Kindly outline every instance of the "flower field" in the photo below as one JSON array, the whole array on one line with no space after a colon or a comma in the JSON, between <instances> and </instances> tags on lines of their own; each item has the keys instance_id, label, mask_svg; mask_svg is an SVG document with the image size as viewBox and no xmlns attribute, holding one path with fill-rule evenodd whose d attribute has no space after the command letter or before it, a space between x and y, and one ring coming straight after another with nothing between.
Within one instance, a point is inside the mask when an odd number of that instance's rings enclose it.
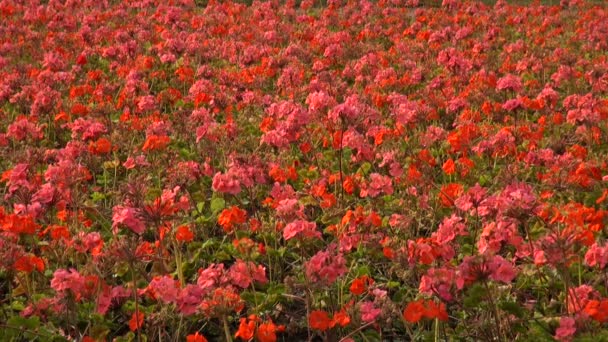
<instances>
[{"instance_id":1,"label":"flower field","mask_svg":"<svg viewBox=\"0 0 608 342\"><path fill-rule=\"evenodd\" d=\"M572 0L528 5L449 0L431 6L417 0L232 2L75 0L1 0L0 5L0 341L342 341L608 341L608 7L594 2Z\"/></svg>"}]
</instances>

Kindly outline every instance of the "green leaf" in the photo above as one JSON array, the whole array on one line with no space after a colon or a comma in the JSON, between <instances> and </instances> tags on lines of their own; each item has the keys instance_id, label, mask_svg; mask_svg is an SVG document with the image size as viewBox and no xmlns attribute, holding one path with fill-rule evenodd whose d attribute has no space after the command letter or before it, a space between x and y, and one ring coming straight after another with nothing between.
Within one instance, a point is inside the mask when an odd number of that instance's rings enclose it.
<instances>
[{"instance_id":1,"label":"green leaf","mask_svg":"<svg viewBox=\"0 0 608 342\"><path fill-rule=\"evenodd\" d=\"M196 206L197 210L197 211L202 213L204 209L205 205L206 204L202 201L200 202L198 202Z\"/></svg>"},{"instance_id":2,"label":"green leaf","mask_svg":"<svg viewBox=\"0 0 608 342\"><path fill-rule=\"evenodd\" d=\"M210 207L213 214L217 214L218 213L225 208L226 204L224 199L220 197L213 197L211 200L211 202Z\"/></svg>"},{"instance_id":3,"label":"green leaf","mask_svg":"<svg viewBox=\"0 0 608 342\"><path fill-rule=\"evenodd\" d=\"M466 308L475 308L479 307L479 303L482 302L486 291L484 287L480 284L474 284L467 292L467 296L464 298L463 303Z\"/></svg>"},{"instance_id":4,"label":"green leaf","mask_svg":"<svg viewBox=\"0 0 608 342\"><path fill-rule=\"evenodd\" d=\"M40 325L40 320L38 316L34 316L27 318L26 318L19 316L13 316L7 322L9 326L23 328L21 329L28 330L33 330L39 327Z\"/></svg>"},{"instance_id":5,"label":"green leaf","mask_svg":"<svg viewBox=\"0 0 608 342\"><path fill-rule=\"evenodd\" d=\"M525 314L525 312L516 302L508 301L504 301L499 304L500 308L505 311L514 315L519 318L523 318Z\"/></svg>"},{"instance_id":6,"label":"green leaf","mask_svg":"<svg viewBox=\"0 0 608 342\"><path fill-rule=\"evenodd\" d=\"M11 304L11 309L15 310L16 311L21 311L25 309L25 307L23 303L18 301L13 301Z\"/></svg>"},{"instance_id":7,"label":"green leaf","mask_svg":"<svg viewBox=\"0 0 608 342\"><path fill-rule=\"evenodd\" d=\"M364 175L365 175L371 170L372 166L369 162L366 162L361 165L361 166L357 171L357 173Z\"/></svg>"}]
</instances>

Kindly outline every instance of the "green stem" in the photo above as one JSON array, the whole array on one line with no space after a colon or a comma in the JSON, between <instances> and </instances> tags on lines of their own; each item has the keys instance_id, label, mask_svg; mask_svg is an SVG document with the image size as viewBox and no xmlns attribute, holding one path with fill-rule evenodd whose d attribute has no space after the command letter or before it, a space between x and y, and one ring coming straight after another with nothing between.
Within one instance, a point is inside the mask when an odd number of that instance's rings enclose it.
<instances>
[{"instance_id":1,"label":"green stem","mask_svg":"<svg viewBox=\"0 0 608 342\"><path fill-rule=\"evenodd\" d=\"M223 316L222 318L223 322L224 331L226 339L227 342L232 342L233 340L231 334L226 317L227 316Z\"/></svg>"}]
</instances>

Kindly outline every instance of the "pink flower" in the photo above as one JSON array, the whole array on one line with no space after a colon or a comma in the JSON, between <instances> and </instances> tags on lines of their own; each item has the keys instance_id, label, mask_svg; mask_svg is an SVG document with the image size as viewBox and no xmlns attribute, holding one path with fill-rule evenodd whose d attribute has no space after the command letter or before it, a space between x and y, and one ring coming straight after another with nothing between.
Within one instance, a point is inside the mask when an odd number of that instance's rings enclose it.
<instances>
[{"instance_id":1,"label":"pink flower","mask_svg":"<svg viewBox=\"0 0 608 342\"><path fill-rule=\"evenodd\" d=\"M283 230L283 236L285 240L288 240L295 237L299 235L302 238L321 238L321 233L316 230L316 223L302 220L296 220L286 225Z\"/></svg>"},{"instance_id":2,"label":"pink flower","mask_svg":"<svg viewBox=\"0 0 608 342\"><path fill-rule=\"evenodd\" d=\"M77 270L71 269L69 271L64 269L59 269L54 272L53 277L50 284L53 289L57 292L63 292L67 290L71 290L78 298L84 289L84 284L85 278L79 274Z\"/></svg>"},{"instance_id":3,"label":"pink flower","mask_svg":"<svg viewBox=\"0 0 608 342\"><path fill-rule=\"evenodd\" d=\"M505 102L502 106L502 110L503 109L507 111L513 111L524 107L524 103L518 98L514 99L510 99Z\"/></svg>"},{"instance_id":4,"label":"pink flower","mask_svg":"<svg viewBox=\"0 0 608 342\"><path fill-rule=\"evenodd\" d=\"M8 126L7 131L6 137L11 138L17 141L23 140L29 137L36 140L41 139L43 136L42 129L33 123L29 121L25 117L21 117L16 120Z\"/></svg>"},{"instance_id":5,"label":"pink flower","mask_svg":"<svg viewBox=\"0 0 608 342\"><path fill-rule=\"evenodd\" d=\"M120 206L118 205L113 208L113 228L114 234L117 234L119 225L125 225L134 232L138 234L142 234L145 230L144 222L139 219L138 214L136 209L128 207Z\"/></svg>"},{"instance_id":6,"label":"pink flower","mask_svg":"<svg viewBox=\"0 0 608 342\"><path fill-rule=\"evenodd\" d=\"M158 299L165 303L174 303L177 299L179 290L174 279L168 276L164 276L162 277L156 277L152 280L148 286L148 288L154 295Z\"/></svg>"},{"instance_id":7,"label":"pink flower","mask_svg":"<svg viewBox=\"0 0 608 342\"><path fill-rule=\"evenodd\" d=\"M232 265L228 272L228 276L233 284L242 288L248 288L253 281L256 281L261 284L264 284L268 282L268 280L265 275L265 268L261 265L256 265L252 262L246 262L242 260L238 260L234 265Z\"/></svg>"},{"instance_id":8,"label":"pink flower","mask_svg":"<svg viewBox=\"0 0 608 342\"><path fill-rule=\"evenodd\" d=\"M496 84L496 89L499 90L510 90L516 92L522 91L523 85L520 77L511 74L507 74L507 75L499 79Z\"/></svg>"},{"instance_id":9,"label":"pink flower","mask_svg":"<svg viewBox=\"0 0 608 342\"><path fill-rule=\"evenodd\" d=\"M573 336L576 331L576 323L574 319L570 317L562 317L560 320L560 324L556 331L554 338L559 341L571 341Z\"/></svg>"},{"instance_id":10,"label":"pink flower","mask_svg":"<svg viewBox=\"0 0 608 342\"><path fill-rule=\"evenodd\" d=\"M432 268L428 270L426 274L421 277L419 288L420 293L431 295L436 294L443 300L450 301L454 298L451 291L456 284L456 270L449 268L443 267L441 268Z\"/></svg>"},{"instance_id":11,"label":"pink flower","mask_svg":"<svg viewBox=\"0 0 608 342\"><path fill-rule=\"evenodd\" d=\"M224 193L235 195L241 192L241 188L239 180L232 176L218 172L213 178L212 187L214 191Z\"/></svg>"},{"instance_id":12,"label":"pink flower","mask_svg":"<svg viewBox=\"0 0 608 342\"><path fill-rule=\"evenodd\" d=\"M517 272L511 263L506 260L500 256L494 256L493 260L489 264L489 268L491 271L489 278L495 281L498 281L506 283L510 283L516 276Z\"/></svg>"},{"instance_id":13,"label":"pink flower","mask_svg":"<svg viewBox=\"0 0 608 342\"><path fill-rule=\"evenodd\" d=\"M370 176L370 182L365 189L361 190L360 196L363 197L369 196L373 198L376 197L382 193L389 195L393 193L392 181L390 177L381 175L377 173L372 173Z\"/></svg>"},{"instance_id":14,"label":"pink flower","mask_svg":"<svg viewBox=\"0 0 608 342\"><path fill-rule=\"evenodd\" d=\"M364 301L366 302L361 303L360 307L361 317L362 320L367 323L371 322L377 319L380 314L383 313L381 309L375 307L373 302L369 301Z\"/></svg>"},{"instance_id":15,"label":"pink flower","mask_svg":"<svg viewBox=\"0 0 608 342\"><path fill-rule=\"evenodd\" d=\"M107 312L110 307L112 303L112 292L110 287L106 286L97 296L97 313L103 315Z\"/></svg>"},{"instance_id":16,"label":"pink flower","mask_svg":"<svg viewBox=\"0 0 608 342\"><path fill-rule=\"evenodd\" d=\"M314 255L309 261L304 264L306 275L312 282L321 282L327 284L331 284L336 281L337 278L345 274L348 270L346 267L346 261L341 253L335 254L329 250L321 251ZM334 248L330 247L329 249L334 249Z\"/></svg>"},{"instance_id":17,"label":"pink flower","mask_svg":"<svg viewBox=\"0 0 608 342\"><path fill-rule=\"evenodd\" d=\"M283 199L278 201L278 205L275 209L277 213L281 218L298 217L304 217L304 206L296 199Z\"/></svg>"},{"instance_id":18,"label":"pink flower","mask_svg":"<svg viewBox=\"0 0 608 342\"><path fill-rule=\"evenodd\" d=\"M197 280L197 284L203 291L207 292L218 286L227 282L228 280L225 275L224 266L223 264L212 264L204 270L199 270L199 275Z\"/></svg>"},{"instance_id":19,"label":"pink flower","mask_svg":"<svg viewBox=\"0 0 608 342\"><path fill-rule=\"evenodd\" d=\"M205 295L205 291L200 287L192 284L188 284L185 288L182 289L178 296L177 301L177 307L179 312L184 315L191 315L196 313L197 309L200 305Z\"/></svg>"},{"instance_id":20,"label":"pink flower","mask_svg":"<svg viewBox=\"0 0 608 342\"><path fill-rule=\"evenodd\" d=\"M449 243L453 241L457 235L467 235L466 228L464 224L462 218L453 214L450 218L445 218L439 226L437 232L433 234L433 236L439 244L445 244Z\"/></svg>"},{"instance_id":21,"label":"pink flower","mask_svg":"<svg viewBox=\"0 0 608 342\"><path fill-rule=\"evenodd\" d=\"M608 264L608 246L601 247L595 242L589 249L585 255L585 262L587 265L592 267L598 265L601 270Z\"/></svg>"},{"instance_id":22,"label":"pink flower","mask_svg":"<svg viewBox=\"0 0 608 342\"><path fill-rule=\"evenodd\" d=\"M305 103L309 106L309 111L316 112L336 105L335 99L329 95L324 91L317 91L309 94L306 99Z\"/></svg>"}]
</instances>

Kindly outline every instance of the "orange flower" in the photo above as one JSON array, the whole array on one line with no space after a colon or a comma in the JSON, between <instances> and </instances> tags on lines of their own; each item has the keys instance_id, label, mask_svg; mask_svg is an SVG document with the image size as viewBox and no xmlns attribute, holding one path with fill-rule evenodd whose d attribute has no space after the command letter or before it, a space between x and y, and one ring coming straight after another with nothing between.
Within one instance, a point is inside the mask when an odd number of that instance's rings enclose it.
<instances>
[{"instance_id":1,"label":"orange flower","mask_svg":"<svg viewBox=\"0 0 608 342\"><path fill-rule=\"evenodd\" d=\"M176 240L180 242L188 242L193 241L194 237L194 235L188 226L184 225L177 227L176 236Z\"/></svg>"},{"instance_id":2,"label":"orange flower","mask_svg":"<svg viewBox=\"0 0 608 342\"><path fill-rule=\"evenodd\" d=\"M191 334L186 337L186 342L207 342L208 340L202 335L197 332L195 334Z\"/></svg>"},{"instance_id":3,"label":"orange flower","mask_svg":"<svg viewBox=\"0 0 608 342\"><path fill-rule=\"evenodd\" d=\"M277 339L276 334L277 328L275 324L271 321L259 325L258 329L257 330L257 338L259 342L275 342Z\"/></svg>"},{"instance_id":4,"label":"orange flower","mask_svg":"<svg viewBox=\"0 0 608 342\"><path fill-rule=\"evenodd\" d=\"M15 261L14 268L18 271L22 271L27 273L31 273L35 269L40 272L44 272L44 260L36 256L30 255L32 256L23 256L19 258Z\"/></svg>"},{"instance_id":5,"label":"orange flower","mask_svg":"<svg viewBox=\"0 0 608 342\"><path fill-rule=\"evenodd\" d=\"M586 305L584 309L583 308L584 312L596 321L600 323L604 323L608 322L608 300L604 300L600 301L596 300L590 300Z\"/></svg>"},{"instance_id":6,"label":"orange flower","mask_svg":"<svg viewBox=\"0 0 608 342\"><path fill-rule=\"evenodd\" d=\"M417 323L422 318L424 311L424 307L421 300L417 300L419 301L410 302L406 307L403 314L405 320L411 323Z\"/></svg>"},{"instance_id":7,"label":"orange flower","mask_svg":"<svg viewBox=\"0 0 608 342\"><path fill-rule=\"evenodd\" d=\"M2 230L16 234L34 234L41 227L35 223L33 218L28 215L21 216L21 215L12 214L7 216L6 216L1 224L2 224Z\"/></svg>"},{"instance_id":8,"label":"orange flower","mask_svg":"<svg viewBox=\"0 0 608 342\"><path fill-rule=\"evenodd\" d=\"M452 183L441 186L441 190L439 195L440 199L442 205L446 207L451 207L454 205L454 201L462 194L463 190L463 185L456 183Z\"/></svg>"},{"instance_id":9,"label":"orange flower","mask_svg":"<svg viewBox=\"0 0 608 342\"><path fill-rule=\"evenodd\" d=\"M417 323L422 318L434 319L436 318L443 321L448 321L448 316L444 302L439 304L432 300L427 300L421 299L416 301L415 301L408 304L404 311L403 316L405 320L411 323Z\"/></svg>"},{"instance_id":10,"label":"orange flower","mask_svg":"<svg viewBox=\"0 0 608 342\"><path fill-rule=\"evenodd\" d=\"M426 300L426 309L424 313L425 318L434 319L436 318L443 321L447 321L448 319L448 315L446 309L445 303L436 303L436 302L432 300L428 300L427 302Z\"/></svg>"},{"instance_id":11,"label":"orange flower","mask_svg":"<svg viewBox=\"0 0 608 342\"><path fill-rule=\"evenodd\" d=\"M142 151L150 151L161 150L165 149L168 144L170 143L170 139L168 136L164 136L150 135L146 140L142 148Z\"/></svg>"},{"instance_id":12,"label":"orange flower","mask_svg":"<svg viewBox=\"0 0 608 342\"><path fill-rule=\"evenodd\" d=\"M442 168L445 173L445 174L450 175L454 174L456 169L455 166L454 160L450 158L443 164Z\"/></svg>"},{"instance_id":13,"label":"orange flower","mask_svg":"<svg viewBox=\"0 0 608 342\"><path fill-rule=\"evenodd\" d=\"M232 206L231 208L223 210L218 217L218 224L220 224L227 233L231 232L235 224L241 224L246 222L246 211L241 209L236 206Z\"/></svg>"},{"instance_id":14,"label":"orange flower","mask_svg":"<svg viewBox=\"0 0 608 342\"><path fill-rule=\"evenodd\" d=\"M341 309L339 312L335 313L332 319L330 326L333 327L337 325L344 327L350 324L350 318L344 309Z\"/></svg>"},{"instance_id":15,"label":"orange flower","mask_svg":"<svg viewBox=\"0 0 608 342\"><path fill-rule=\"evenodd\" d=\"M369 277L365 275L355 279L351 284L350 288L350 292L355 295L360 295L367 291L367 287L372 284L373 284L373 279L369 278Z\"/></svg>"},{"instance_id":16,"label":"orange flower","mask_svg":"<svg viewBox=\"0 0 608 342\"><path fill-rule=\"evenodd\" d=\"M70 238L70 235L67 227L58 225L52 225L47 228L47 230L51 232L50 233L51 239L55 241L60 239L67 240Z\"/></svg>"},{"instance_id":17,"label":"orange flower","mask_svg":"<svg viewBox=\"0 0 608 342\"><path fill-rule=\"evenodd\" d=\"M326 193L322 195L322 199L320 202L320 207L325 209L333 207L336 203L337 202L336 198L333 194L329 193Z\"/></svg>"},{"instance_id":18,"label":"orange flower","mask_svg":"<svg viewBox=\"0 0 608 342\"><path fill-rule=\"evenodd\" d=\"M343 185L344 190L347 194L351 194L354 192L355 186L354 180L351 176L347 176L344 178Z\"/></svg>"},{"instance_id":19,"label":"orange flower","mask_svg":"<svg viewBox=\"0 0 608 342\"><path fill-rule=\"evenodd\" d=\"M324 331L330 328L331 322L328 313L322 310L316 310L311 312L308 321L311 328L317 330Z\"/></svg>"},{"instance_id":20,"label":"orange flower","mask_svg":"<svg viewBox=\"0 0 608 342\"><path fill-rule=\"evenodd\" d=\"M239 338L243 340L247 341L253 338L254 334L255 326L255 321L251 320L248 323L246 318L241 318L239 328L235 335L235 338Z\"/></svg>"},{"instance_id":21,"label":"orange flower","mask_svg":"<svg viewBox=\"0 0 608 342\"><path fill-rule=\"evenodd\" d=\"M90 153L97 155L106 154L110 152L111 150L111 144L109 140L105 138L101 138L97 140L97 141L89 143L88 149Z\"/></svg>"},{"instance_id":22,"label":"orange flower","mask_svg":"<svg viewBox=\"0 0 608 342\"><path fill-rule=\"evenodd\" d=\"M133 313L132 317L129 321L129 327L131 331L135 331L142 327L142 326L144 319L144 314L141 312L137 312Z\"/></svg>"}]
</instances>

